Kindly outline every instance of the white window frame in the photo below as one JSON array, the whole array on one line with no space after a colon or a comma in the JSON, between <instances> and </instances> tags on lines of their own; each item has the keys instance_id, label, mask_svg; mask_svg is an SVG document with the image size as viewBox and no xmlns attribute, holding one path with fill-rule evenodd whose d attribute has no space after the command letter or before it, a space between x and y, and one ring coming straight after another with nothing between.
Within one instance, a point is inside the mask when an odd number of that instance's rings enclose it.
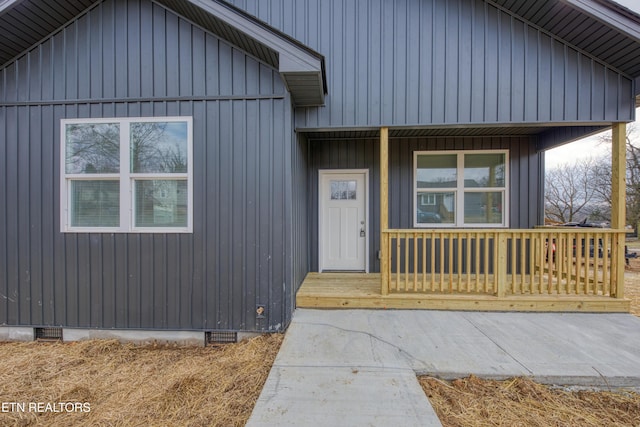
<instances>
[{"instance_id":1,"label":"white window frame","mask_svg":"<svg viewBox=\"0 0 640 427\"><path fill-rule=\"evenodd\" d=\"M413 202L412 200L413 212L412 216L414 228L509 228L509 193L510 179L509 162L509 150L505 149L497 149L495 150L449 150L427 151L414 151L413 168ZM464 159L466 154L474 155L477 154L504 154L505 158L505 187L491 187L465 188L464 185L465 180L464 175ZM417 173L418 157L421 155L456 155L456 188L448 188L418 189L417 184ZM502 223L478 223L464 224L464 192L499 192L503 194L503 204ZM442 192L453 192L455 195L455 218L454 223L418 223L417 218L417 202L418 194L440 193Z\"/></svg>"},{"instance_id":2,"label":"white window frame","mask_svg":"<svg viewBox=\"0 0 640 427\"><path fill-rule=\"evenodd\" d=\"M105 118L60 119L60 223L61 231L67 233L80 233L84 232L99 233L193 233L193 121L191 116L171 116L169 117L127 117ZM130 172L130 150L129 131L131 123L143 123L158 122L187 122L187 173L136 173ZM98 174L66 174L66 126L70 124L102 124L105 123L117 123L120 127L120 173ZM135 182L139 180L187 180L187 227L135 227ZM70 210L71 196L71 183L75 180L119 180L120 190L119 227L77 227L71 226Z\"/></svg>"}]
</instances>

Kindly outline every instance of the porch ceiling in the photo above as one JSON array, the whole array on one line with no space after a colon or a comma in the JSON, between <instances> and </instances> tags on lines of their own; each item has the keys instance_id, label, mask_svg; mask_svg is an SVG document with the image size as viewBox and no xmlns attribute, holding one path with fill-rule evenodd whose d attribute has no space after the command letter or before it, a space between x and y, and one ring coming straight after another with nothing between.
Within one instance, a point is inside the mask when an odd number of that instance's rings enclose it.
<instances>
[{"instance_id":1,"label":"porch ceiling","mask_svg":"<svg viewBox=\"0 0 640 427\"><path fill-rule=\"evenodd\" d=\"M473 137L480 136L484 137L491 136L534 136L544 134L562 128L555 126L485 126L481 127L439 127L409 128L389 128L389 138L439 137ZM380 134L379 129L336 129L320 130L298 131L306 136L309 140L328 139L357 139L378 138ZM576 130L585 129L581 126L569 127ZM608 126L603 125L601 129L605 130ZM588 128L592 131L594 128Z\"/></svg>"}]
</instances>

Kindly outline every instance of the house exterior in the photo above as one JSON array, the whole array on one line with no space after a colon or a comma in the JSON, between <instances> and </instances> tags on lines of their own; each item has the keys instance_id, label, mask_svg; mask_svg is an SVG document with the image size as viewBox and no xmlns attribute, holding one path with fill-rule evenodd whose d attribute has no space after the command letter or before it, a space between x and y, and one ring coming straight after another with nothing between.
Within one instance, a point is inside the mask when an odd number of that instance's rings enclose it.
<instances>
[{"instance_id":1,"label":"house exterior","mask_svg":"<svg viewBox=\"0 0 640 427\"><path fill-rule=\"evenodd\" d=\"M135 331L152 334L283 331L290 321L304 278L346 283L356 277L376 281L380 298L375 306L412 306L467 309L496 297L497 309L541 309L523 301L535 295L550 302L542 309L624 311L621 240L624 223L624 124L634 120L640 70L640 16L608 0L374 0L370 1L210 0L4 0L0 8L0 337L30 337L34 328L63 328L65 338L95 336L96 331ZM544 150L613 127L614 212L611 229L597 232L535 229L543 223ZM465 305L428 305L464 291Z\"/></svg>"}]
</instances>

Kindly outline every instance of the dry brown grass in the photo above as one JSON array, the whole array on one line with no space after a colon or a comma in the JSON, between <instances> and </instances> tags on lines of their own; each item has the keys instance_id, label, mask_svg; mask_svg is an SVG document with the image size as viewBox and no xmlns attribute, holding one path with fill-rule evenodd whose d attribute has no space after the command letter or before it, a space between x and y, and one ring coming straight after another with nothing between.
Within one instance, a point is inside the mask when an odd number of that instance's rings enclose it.
<instances>
[{"instance_id":1,"label":"dry brown grass","mask_svg":"<svg viewBox=\"0 0 640 427\"><path fill-rule=\"evenodd\" d=\"M58 413L0 412L0 426L72 426L77 425L108 426L152 426L156 425L191 426L241 426L245 424L258 397L282 341L282 334L270 334L236 344L203 348L143 347L120 344L116 341L90 341L64 344L24 343L0 343L0 403L17 402L86 402L90 404L90 412Z\"/></svg>"},{"instance_id":2,"label":"dry brown grass","mask_svg":"<svg viewBox=\"0 0 640 427\"><path fill-rule=\"evenodd\" d=\"M595 427L608 426L630 426L637 427L640 423L640 394L628 392L622 393L583 391L568 391L538 384L526 378L516 378L504 381L482 380L473 376L448 382L428 377L419 377L420 383L430 400L444 427L493 426L591 426Z\"/></svg>"}]
</instances>

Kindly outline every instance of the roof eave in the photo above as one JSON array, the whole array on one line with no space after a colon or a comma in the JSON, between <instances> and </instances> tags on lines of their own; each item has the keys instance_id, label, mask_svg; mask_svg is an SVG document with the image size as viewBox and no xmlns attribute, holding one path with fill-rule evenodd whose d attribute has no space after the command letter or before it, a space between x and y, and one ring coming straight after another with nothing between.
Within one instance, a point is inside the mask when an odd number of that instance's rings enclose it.
<instances>
[{"instance_id":1,"label":"roof eave","mask_svg":"<svg viewBox=\"0 0 640 427\"><path fill-rule=\"evenodd\" d=\"M220 0L187 0L193 5L210 14L251 38L278 53L279 58L278 69L291 95L293 102L297 107L324 105L324 96L326 92L326 78L324 74L324 57L318 53L305 46L277 30Z\"/></svg>"},{"instance_id":2,"label":"roof eave","mask_svg":"<svg viewBox=\"0 0 640 427\"><path fill-rule=\"evenodd\" d=\"M624 35L640 43L640 16L629 10L607 0L559 0L570 5L597 20L614 28ZM622 13L623 10L628 13Z\"/></svg>"}]
</instances>

